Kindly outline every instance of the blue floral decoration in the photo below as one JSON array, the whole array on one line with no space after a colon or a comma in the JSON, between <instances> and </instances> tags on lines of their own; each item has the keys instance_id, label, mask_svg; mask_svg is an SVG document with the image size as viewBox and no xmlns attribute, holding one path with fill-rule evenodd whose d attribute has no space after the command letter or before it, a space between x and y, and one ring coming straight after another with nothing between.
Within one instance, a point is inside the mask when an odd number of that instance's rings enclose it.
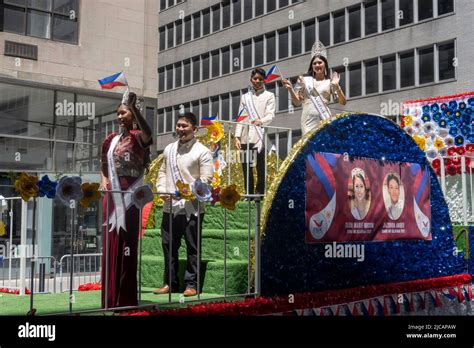
<instances>
[{"instance_id":1,"label":"blue floral decoration","mask_svg":"<svg viewBox=\"0 0 474 348\"><path fill-rule=\"evenodd\" d=\"M57 182L51 181L47 175L44 175L38 182L39 192L39 196L42 197L46 197L51 199L55 197L56 193Z\"/></svg>"},{"instance_id":2,"label":"blue floral decoration","mask_svg":"<svg viewBox=\"0 0 474 348\"><path fill-rule=\"evenodd\" d=\"M422 121L424 122L428 122L431 121L431 118L429 114L424 114L422 117Z\"/></svg>"},{"instance_id":3,"label":"blue floral decoration","mask_svg":"<svg viewBox=\"0 0 474 348\"><path fill-rule=\"evenodd\" d=\"M469 135L471 131L471 127L466 125L464 125L461 127L461 131L462 135L467 136Z\"/></svg>"},{"instance_id":4,"label":"blue floral decoration","mask_svg":"<svg viewBox=\"0 0 474 348\"><path fill-rule=\"evenodd\" d=\"M431 105L431 111L434 112L438 112L439 110L439 105L436 103L435 103Z\"/></svg>"},{"instance_id":5,"label":"blue floral decoration","mask_svg":"<svg viewBox=\"0 0 474 348\"><path fill-rule=\"evenodd\" d=\"M472 107L474 107L474 97L470 97L472 98L469 98L467 103Z\"/></svg>"},{"instance_id":6,"label":"blue floral decoration","mask_svg":"<svg viewBox=\"0 0 474 348\"><path fill-rule=\"evenodd\" d=\"M469 144L470 143L474 143L474 133L471 133L468 137Z\"/></svg>"},{"instance_id":7,"label":"blue floral decoration","mask_svg":"<svg viewBox=\"0 0 474 348\"><path fill-rule=\"evenodd\" d=\"M459 105L459 109L463 110L464 109L466 108L466 103L464 102L460 102Z\"/></svg>"},{"instance_id":8,"label":"blue floral decoration","mask_svg":"<svg viewBox=\"0 0 474 348\"><path fill-rule=\"evenodd\" d=\"M471 123L471 116L466 114L463 114L462 117L462 123L465 125L470 125Z\"/></svg>"},{"instance_id":9,"label":"blue floral decoration","mask_svg":"<svg viewBox=\"0 0 474 348\"><path fill-rule=\"evenodd\" d=\"M449 107L452 109L456 109L458 105L458 104L455 100L451 100L450 102L449 100Z\"/></svg>"},{"instance_id":10,"label":"blue floral decoration","mask_svg":"<svg viewBox=\"0 0 474 348\"><path fill-rule=\"evenodd\" d=\"M445 119L441 119L439 122L439 126L442 128L446 128L447 126L447 121Z\"/></svg>"},{"instance_id":11,"label":"blue floral decoration","mask_svg":"<svg viewBox=\"0 0 474 348\"><path fill-rule=\"evenodd\" d=\"M461 111L460 110L456 110L455 112L454 110L454 115L456 118L460 118L461 116Z\"/></svg>"},{"instance_id":12,"label":"blue floral decoration","mask_svg":"<svg viewBox=\"0 0 474 348\"><path fill-rule=\"evenodd\" d=\"M444 109L443 114L447 117L449 117L453 115L453 111L449 108L445 108L447 109Z\"/></svg>"},{"instance_id":13,"label":"blue floral decoration","mask_svg":"<svg viewBox=\"0 0 474 348\"><path fill-rule=\"evenodd\" d=\"M439 122L440 121L442 117L440 113L438 112L437 112L433 114L433 119L435 122Z\"/></svg>"},{"instance_id":14,"label":"blue floral decoration","mask_svg":"<svg viewBox=\"0 0 474 348\"><path fill-rule=\"evenodd\" d=\"M464 143L464 137L461 135L457 135L459 136L456 136L454 140L455 140L455 144L459 146L463 145Z\"/></svg>"},{"instance_id":15,"label":"blue floral decoration","mask_svg":"<svg viewBox=\"0 0 474 348\"><path fill-rule=\"evenodd\" d=\"M472 109L469 107L467 107L464 111L465 114L470 115L472 114Z\"/></svg>"},{"instance_id":16,"label":"blue floral decoration","mask_svg":"<svg viewBox=\"0 0 474 348\"><path fill-rule=\"evenodd\" d=\"M454 242L448 208L444 200L440 185L434 172L430 167L432 241L419 240L399 241L355 242L365 246L365 262L358 262L354 259L333 259L325 257L325 243L305 244L305 185L306 155L315 152L347 153L351 157L362 157L378 159L385 157L386 161L411 162L429 166L425 153L414 143L413 139L396 124L384 118L372 115L358 114L335 119L310 138L305 143L289 165L286 173L275 192L273 200L269 205L268 215L261 252L261 289L263 295L287 294L349 288L373 284L381 284L446 276L465 273L465 264L463 258L453 255ZM294 202L294 206L287 203L290 199Z\"/></svg>"},{"instance_id":17,"label":"blue floral decoration","mask_svg":"<svg viewBox=\"0 0 474 348\"><path fill-rule=\"evenodd\" d=\"M458 134L458 128L456 127L450 127L449 132L450 135L454 137L455 136Z\"/></svg>"},{"instance_id":18,"label":"blue floral decoration","mask_svg":"<svg viewBox=\"0 0 474 348\"><path fill-rule=\"evenodd\" d=\"M426 114L430 112L430 106L428 105L424 105L422 108L424 114Z\"/></svg>"}]
</instances>

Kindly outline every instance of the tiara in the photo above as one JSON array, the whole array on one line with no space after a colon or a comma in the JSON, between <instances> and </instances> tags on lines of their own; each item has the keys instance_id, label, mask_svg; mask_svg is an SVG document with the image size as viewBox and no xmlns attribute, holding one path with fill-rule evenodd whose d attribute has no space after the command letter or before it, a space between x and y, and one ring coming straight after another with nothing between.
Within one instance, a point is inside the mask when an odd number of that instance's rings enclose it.
<instances>
[{"instance_id":1,"label":"tiara","mask_svg":"<svg viewBox=\"0 0 474 348\"><path fill-rule=\"evenodd\" d=\"M360 174L365 180L365 172L360 168L354 168L351 172L352 177L354 177L358 174Z\"/></svg>"},{"instance_id":2,"label":"tiara","mask_svg":"<svg viewBox=\"0 0 474 348\"><path fill-rule=\"evenodd\" d=\"M319 41L317 41L312 45L311 56L312 58L316 56L321 56L327 59L327 50L323 43Z\"/></svg>"}]
</instances>

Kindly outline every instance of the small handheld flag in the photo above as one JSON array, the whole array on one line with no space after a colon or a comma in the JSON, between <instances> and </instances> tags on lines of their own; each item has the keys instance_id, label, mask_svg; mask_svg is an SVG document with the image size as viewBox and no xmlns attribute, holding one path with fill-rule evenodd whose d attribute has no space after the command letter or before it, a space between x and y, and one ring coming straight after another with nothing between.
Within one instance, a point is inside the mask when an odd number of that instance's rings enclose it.
<instances>
[{"instance_id":1,"label":"small handheld flag","mask_svg":"<svg viewBox=\"0 0 474 348\"><path fill-rule=\"evenodd\" d=\"M123 72L121 72L104 78L99 80L98 81L101 86L102 89L113 89L114 87L121 86L128 86L128 83Z\"/></svg>"},{"instance_id":2,"label":"small handheld flag","mask_svg":"<svg viewBox=\"0 0 474 348\"><path fill-rule=\"evenodd\" d=\"M282 77L282 75L280 69L276 66L278 65L273 65L269 70L266 77L265 76L264 83L266 84L271 82L281 77ZM278 69L278 74L277 72Z\"/></svg>"},{"instance_id":3,"label":"small handheld flag","mask_svg":"<svg viewBox=\"0 0 474 348\"><path fill-rule=\"evenodd\" d=\"M215 119L216 121L217 115L213 115L215 116L211 116L206 118L202 118L201 121L201 125L204 126L210 125L212 124Z\"/></svg>"},{"instance_id":4,"label":"small handheld flag","mask_svg":"<svg viewBox=\"0 0 474 348\"><path fill-rule=\"evenodd\" d=\"M238 116L237 117L236 122L241 122L249 117L249 115L247 110L244 106L239 112Z\"/></svg>"}]
</instances>

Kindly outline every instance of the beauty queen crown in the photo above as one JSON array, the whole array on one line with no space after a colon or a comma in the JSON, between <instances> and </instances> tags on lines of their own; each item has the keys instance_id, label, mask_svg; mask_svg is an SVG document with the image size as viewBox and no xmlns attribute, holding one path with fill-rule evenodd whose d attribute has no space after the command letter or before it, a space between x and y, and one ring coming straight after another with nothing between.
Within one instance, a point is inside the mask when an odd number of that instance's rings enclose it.
<instances>
[{"instance_id":1,"label":"beauty queen crown","mask_svg":"<svg viewBox=\"0 0 474 348\"><path fill-rule=\"evenodd\" d=\"M317 41L312 45L311 55L312 59L314 56L321 56L325 58L327 61L327 50L323 43L319 41Z\"/></svg>"},{"instance_id":2,"label":"beauty queen crown","mask_svg":"<svg viewBox=\"0 0 474 348\"><path fill-rule=\"evenodd\" d=\"M352 177L354 177L358 174L360 174L365 180L365 172L360 168L354 168L351 172Z\"/></svg>"}]
</instances>

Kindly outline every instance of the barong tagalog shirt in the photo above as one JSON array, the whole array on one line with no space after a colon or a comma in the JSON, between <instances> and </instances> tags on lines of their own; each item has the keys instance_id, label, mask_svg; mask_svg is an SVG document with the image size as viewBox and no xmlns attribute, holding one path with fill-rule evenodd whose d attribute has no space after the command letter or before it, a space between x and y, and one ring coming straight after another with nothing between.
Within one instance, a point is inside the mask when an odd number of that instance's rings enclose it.
<instances>
[{"instance_id":1,"label":"barong tagalog shirt","mask_svg":"<svg viewBox=\"0 0 474 348\"><path fill-rule=\"evenodd\" d=\"M158 173L157 190L160 193L174 193L177 189L173 173L172 164L170 157L175 156L178 173L183 183L191 185L196 179L200 178L202 182L210 184L213 177L213 166L212 155L209 149L194 138L186 143L181 143L179 140L167 145L163 153L163 162ZM172 205L173 215L186 214L188 220L192 214L197 216L198 204L198 200L173 199ZM164 205L163 211L170 214L169 203ZM200 202L200 212L204 214L204 203Z\"/></svg>"}]
</instances>

